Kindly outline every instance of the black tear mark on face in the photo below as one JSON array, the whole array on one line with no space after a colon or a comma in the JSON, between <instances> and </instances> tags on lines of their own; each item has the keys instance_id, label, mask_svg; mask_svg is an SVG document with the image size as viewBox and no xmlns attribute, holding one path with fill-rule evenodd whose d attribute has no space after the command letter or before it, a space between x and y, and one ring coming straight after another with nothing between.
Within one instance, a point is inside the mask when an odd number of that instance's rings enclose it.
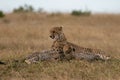
<instances>
[{"instance_id":1,"label":"black tear mark on face","mask_svg":"<svg viewBox=\"0 0 120 80\"><path fill-rule=\"evenodd\" d=\"M75 48L73 48L74 53L75 52Z\"/></svg>"}]
</instances>

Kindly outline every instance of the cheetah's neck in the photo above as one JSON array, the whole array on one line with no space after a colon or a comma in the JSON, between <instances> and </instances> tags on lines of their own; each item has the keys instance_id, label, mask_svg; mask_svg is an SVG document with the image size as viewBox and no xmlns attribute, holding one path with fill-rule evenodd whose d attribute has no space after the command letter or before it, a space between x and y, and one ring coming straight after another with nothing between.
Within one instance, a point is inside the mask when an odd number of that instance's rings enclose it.
<instances>
[{"instance_id":1,"label":"cheetah's neck","mask_svg":"<svg viewBox=\"0 0 120 80\"><path fill-rule=\"evenodd\" d=\"M60 38L55 41L62 42L67 42L67 40L64 34L65 33L61 33L59 36L59 37Z\"/></svg>"}]
</instances>

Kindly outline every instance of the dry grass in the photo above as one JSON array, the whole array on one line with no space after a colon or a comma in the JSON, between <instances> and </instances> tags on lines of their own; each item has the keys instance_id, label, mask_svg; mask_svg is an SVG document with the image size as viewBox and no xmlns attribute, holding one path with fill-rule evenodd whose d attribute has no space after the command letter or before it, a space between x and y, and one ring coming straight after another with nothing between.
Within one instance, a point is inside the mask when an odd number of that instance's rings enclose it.
<instances>
[{"instance_id":1,"label":"dry grass","mask_svg":"<svg viewBox=\"0 0 120 80\"><path fill-rule=\"evenodd\" d=\"M108 15L104 14L100 15L84 16L77 17L66 14L62 15L49 15L45 14L29 13L25 14L21 13L17 14L8 14L5 18L1 19L0 20L0 60L8 63L5 65L0 65L0 80L120 80L120 42L119 44L120 38L120 15ZM110 61L106 62L92 62L92 63L84 61L73 61L75 60L68 62L41 62L38 64L26 65L22 60L25 56L32 52L36 51L40 51L44 49L48 49L52 43L52 41L49 37L49 29L54 26L56 26L57 25L63 25L64 27L64 32L69 41L84 47L99 48L103 50L109 55L113 57L114 58Z\"/></svg>"}]
</instances>

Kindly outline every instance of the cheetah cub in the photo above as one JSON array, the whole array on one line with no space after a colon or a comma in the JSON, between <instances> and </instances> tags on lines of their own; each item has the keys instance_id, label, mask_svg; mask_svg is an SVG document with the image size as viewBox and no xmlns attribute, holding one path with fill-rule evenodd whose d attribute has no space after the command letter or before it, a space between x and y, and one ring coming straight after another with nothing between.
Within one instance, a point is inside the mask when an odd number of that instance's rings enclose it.
<instances>
[{"instance_id":1,"label":"cheetah cub","mask_svg":"<svg viewBox=\"0 0 120 80\"><path fill-rule=\"evenodd\" d=\"M75 53L75 48L74 48L68 44L67 44L63 46L63 51L65 58L65 59L69 60L73 59L80 60L84 60L91 61L100 60L104 61L109 60L109 57L101 54L95 54L88 52L90 53L86 53L78 52L80 53Z\"/></svg>"}]
</instances>

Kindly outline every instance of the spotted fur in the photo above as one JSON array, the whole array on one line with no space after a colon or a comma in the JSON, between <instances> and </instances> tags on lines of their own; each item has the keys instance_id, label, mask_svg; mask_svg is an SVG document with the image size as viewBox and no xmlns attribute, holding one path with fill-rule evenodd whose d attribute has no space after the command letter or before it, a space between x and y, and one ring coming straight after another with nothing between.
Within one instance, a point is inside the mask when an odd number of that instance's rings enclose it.
<instances>
[{"instance_id":1,"label":"spotted fur","mask_svg":"<svg viewBox=\"0 0 120 80\"><path fill-rule=\"evenodd\" d=\"M58 53L54 50L44 50L40 52L35 52L26 57L25 62L28 64L37 63L41 61L54 61L58 60L56 61L60 60L60 54Z\"/></svg>"}]
</instances>

